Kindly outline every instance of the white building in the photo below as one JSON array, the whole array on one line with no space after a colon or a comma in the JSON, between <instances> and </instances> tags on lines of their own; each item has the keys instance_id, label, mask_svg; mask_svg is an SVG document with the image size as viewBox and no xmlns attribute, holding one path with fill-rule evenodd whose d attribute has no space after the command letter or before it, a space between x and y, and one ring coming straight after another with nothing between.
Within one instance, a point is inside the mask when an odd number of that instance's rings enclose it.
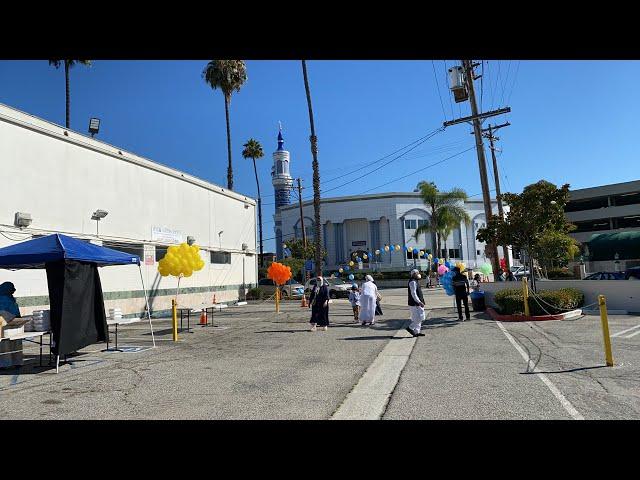
<instances>
[{"instance_id":1,"label":"white building","mask_svg":"<svg viewBox=\"0 0 640 480\"><path fill-rule=\"evenodd\" d=\"M355 254L361 257L364 252L375 252L376 248L382 251L375 266L381 268L412 268L414 264L426 267L426 260L414 258L413 248L424 250L444 259L444 251L435 252L434 240L430 234L414 238L416 228L431 218L418 192L391 192L366 195L326 198L321 201L321 240L328 254L325 267L331 270L350 261ZM468 200L464 205L472 219L469 225L463 223L442 241L443 250L447 248L450 259L463 261L468 267L474 268L488 262L485 253L485 244L476 240L476 233L486 222L482 200ZM281 238L283 243L292 238L301 238L300 214L298 204L281 206L276 213L276 238ZM308 240L313 238L313 201L305 201L303 205L304 226ZM408 246L409 251L384 252L384 245ZM492 199L492 211L497 215L497 203ZM374 267L365 262L363 268ZM498 252L502 256L502 247Z\"/></svg>"},{"instance_id":2,"label":"white building","mask_svg":"<svg viewBox=\"0 0 640 480\"><path fill-rule=\"evenodd\" d=\"M0 164L2 168L2 198L0 209L0 248L38 236L57 232L140 255L145 283L149 289L152 312L157 315L170 309L171 299L175 294L177 280L173 277L159 277L157 267L168 246L194 238L206 263L204 269L181 281L179 304L195 306L205 302L210 303L215 295L218 302L237 300L242 290L257 283L256 226L256 202L250 198L146 159L44 120L0 104ZM119 306L125 314L136 314L145 310L138 269L126 265L100 269L106 309ZM36 308L46 308L49 301L45 270L0 271L0 283L11 280L16 286L16 296L24 314ZM28 227L19 228L15 225L17 212L30 215L32 220ZM107 216L99 221L92 220L92 213L99 209L107 211Z\"/></svg>"}]
</instances>

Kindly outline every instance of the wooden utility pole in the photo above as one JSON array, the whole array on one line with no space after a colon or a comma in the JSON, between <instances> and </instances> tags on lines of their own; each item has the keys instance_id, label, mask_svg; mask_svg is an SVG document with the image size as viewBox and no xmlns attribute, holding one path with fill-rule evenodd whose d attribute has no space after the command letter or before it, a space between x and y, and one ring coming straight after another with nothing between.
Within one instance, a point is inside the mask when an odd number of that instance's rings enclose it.
<instances>
[{"instance_id":1,"label":"wooden utility pole","mask_svg":"<svg viewBox=\"0 0 640 480\"><path fill-rule=\"evenodd\" d=\"M301 179L297 177L298 191L299 208L300 214L300 221L302 232L303 244L306 251L307 245L306 233L305 231L303 211L302 204L302 194Z\"/></svg>"},{"instance_id":2,"label":"wooden utility pole","mask_svg":"<svg viewBox=\"0 0 640 480\"><path fill-rule=\"evenodd\" d=\"M486 221L490 221L492 213L485 155L481 131L480 119L478 117L478 110L474 87L474 77L473 66L471 60L462 60L462 64L464 72L465 81L467 85L472 115L472 121L476 143L483 199ZM493 272L497 275L500 270L498 251L496 246L493 242L487 245L493 265Z\"/></svg>"},{"instance_id":3,"label":"wooden utility pole","mask_svg":"<svg viewBox=\"0 0 640 480\"><path fill-rule=\"evenodd\" d=\"M494 136L493 132L503 127L510 126L509 122L492 127L490 123L488 128L482 130L484 137L490 140L490 148L492 155L492 159L494 175L496 196L498 205L498 210L500 218L504 220L504 214L501 196L500 180L495 150L494 140L499 140L499 137ZM511 268L507 245L502 245L507 270Z\"/></svg>"}]
</instances>

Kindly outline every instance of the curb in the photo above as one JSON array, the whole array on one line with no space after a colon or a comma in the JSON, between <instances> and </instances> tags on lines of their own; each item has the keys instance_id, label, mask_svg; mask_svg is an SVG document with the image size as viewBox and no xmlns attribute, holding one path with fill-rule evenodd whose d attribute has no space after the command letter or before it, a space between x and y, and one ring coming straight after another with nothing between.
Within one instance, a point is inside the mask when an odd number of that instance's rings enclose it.
<instances>
[{"instance_id":1,"label":"curb","mask_svg":"<svg viewBox=\"0 0 640 480\"><path fill-rule=\"evenodd\" d=\"M519 322L540 321L559 320L563 320L579 316L583 313L581 309L573 310L562 314L552 315L532 316L520 315L516 314L510 315L505 315L499 314L492 308L488 306L487 311L494 321L509 322Z\"/></svg>"}]
</instances>

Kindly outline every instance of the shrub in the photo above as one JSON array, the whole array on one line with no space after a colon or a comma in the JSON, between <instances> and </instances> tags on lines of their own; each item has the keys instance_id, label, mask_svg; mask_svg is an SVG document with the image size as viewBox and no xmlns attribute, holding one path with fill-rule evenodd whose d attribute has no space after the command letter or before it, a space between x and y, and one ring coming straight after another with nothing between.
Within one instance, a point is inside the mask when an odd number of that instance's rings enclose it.
<instances>
[{"instance_id":1,"label":"shrub","mask_svg":"<svg viewBox=\"0 0 640 480\"><path fill-rule=\"evenodd\" d=\"M263 298L264 291L259 288L255 287L248 290L246 297L247 300L259 300Z\"/></svg>"},{"instance_id":2,"label":"shrub","mask_svg":"<svg viewBox=\"0 0 640 480\"><path fill-rule=\"evenodd\" d=\"M540 300L539 302L533 295L529 294L529 306L531 315L542 315L562 313L566 311L578 308L584 305L584 294L579 290L572 288L566 288L557 290L545 290L539 291L536 295ZM495 302L497 303L502 314L524 314L524 306L523 293L521 289L505 289L495 294Z\"/></svg>"},{"instance_id":3,"label":"shrub","mask_svg":"<svg viewBox=\"0 0 640 480\"><path fill-rule=\"evenodd\" d=\"M555 268L553 269L549 269L547 273L549 279L571 279L575 278L574 272L570 271L565 268Z\"/></svg>"}]
</instances>

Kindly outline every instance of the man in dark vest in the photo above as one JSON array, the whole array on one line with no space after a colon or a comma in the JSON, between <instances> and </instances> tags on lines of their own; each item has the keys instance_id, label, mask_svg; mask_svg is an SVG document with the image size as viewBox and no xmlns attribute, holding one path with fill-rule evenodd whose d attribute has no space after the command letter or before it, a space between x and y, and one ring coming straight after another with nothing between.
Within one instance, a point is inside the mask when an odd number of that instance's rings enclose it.
<instances>
[{"instance_id":1,"label":"man in dark vest","mask_svg":"<svg viewBox=\"0 0 640 480\"><path fill-rule=\"evenodd\" d=\"M411 322L409 326L406 330L414 337L420 336L424 336L424 334L420 332L422 323L425 319L424 303L424 299L419 282L421 275L417 269L413 269L410 274L411 278L408 285L408 303L411 315Z\"/></svg>"},{"instance_id":2,"label":"man in dark vest","mask_svg":"<svg viewBox=\"0 0 640 480\"><path fill-rule=\"evenodd\" d=\"M459 267L453 268L454 274L452 280L455 296L456 305L458 314L458 319L463 322L462 313L461 302L464 302L466 320L470 320L470 315L468 303L469 285L467 277L461 273Z\"/></svg>"}]
</instances>

